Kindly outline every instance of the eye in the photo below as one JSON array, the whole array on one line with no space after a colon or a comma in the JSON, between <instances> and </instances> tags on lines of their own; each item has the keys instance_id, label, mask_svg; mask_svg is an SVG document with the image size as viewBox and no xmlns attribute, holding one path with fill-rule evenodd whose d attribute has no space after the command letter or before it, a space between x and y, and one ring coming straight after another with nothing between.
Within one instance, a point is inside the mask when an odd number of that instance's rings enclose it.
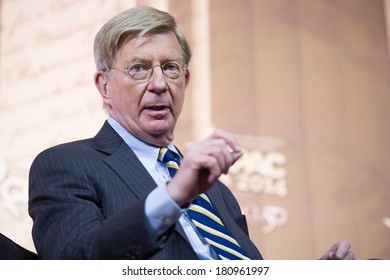
<instances>
[{"instance_id":1,"label":"eye","mask_svg":"<svg viewBox=\"0 0 390 280\"><path fill-rule=\"evenodd\" d=\"M130 74L133 73L133 74L142 73L147 71L149 71L147 70L151 68L145 64L132 64L134 65L130 65L128 69Z\"/></svg>"},{"instance_id":2,"label":"eye","mask_svg":"<svg viewBox=\"0 0 390 280\"><path fill-rule=\"evenodd\" d=\"M180 67L177 63L171 62L169 63L167 63L163 65L163 71L174 72L179 72L180 68Z\"/></svg>"}]
</instances>

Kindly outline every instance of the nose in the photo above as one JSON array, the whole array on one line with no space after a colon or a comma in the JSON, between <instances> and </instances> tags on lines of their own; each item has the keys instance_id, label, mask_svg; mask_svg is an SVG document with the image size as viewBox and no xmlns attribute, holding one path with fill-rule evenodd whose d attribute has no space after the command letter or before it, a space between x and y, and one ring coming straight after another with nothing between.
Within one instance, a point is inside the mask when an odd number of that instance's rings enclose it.
<instances>
[{"instance_id":1,"label":"nose","mask_svg":"<svg viewBox=\"0 0 390 280\"><path fill-rule=\"evenodd\" d=\"M151 76L148 82L148 90L157 93L161 93L167 90L167 85L165 77L163 73L160 65L156 65L152 68L153 70Z\"/></svg>"}]
</instances>

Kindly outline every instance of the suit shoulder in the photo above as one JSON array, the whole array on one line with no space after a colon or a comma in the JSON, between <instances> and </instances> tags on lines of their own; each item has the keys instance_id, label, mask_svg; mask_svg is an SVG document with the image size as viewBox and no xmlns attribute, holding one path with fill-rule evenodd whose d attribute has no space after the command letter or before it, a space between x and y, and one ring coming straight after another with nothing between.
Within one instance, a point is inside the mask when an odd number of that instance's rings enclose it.
<instances>
[{"instance_id":1,"label":"suit shoulder","mask_svg":"<svg viewBox=\"0 0 390 280\"><path fill-rule=\"evenodd\" d=\"M79 140L60 144L50 147L42 151L35 157L34 162L41 160L47 160L50 158L55 158L60 160L61 158L65 159L69 159L73 157L79 157L85 155L91 156L93 150L94 152L93 143L93 138L89 138L87 139Z\"/></svg>"},{"instance_id":2,"label":"suit shoulder","mask_svg":"<svg viewBox=\"0 0 390 280\"><path fill-rule=\"evenodd\" d=\"M74 141L58 144L54 146L48 148L42 151L40 154L44 153L53 152L60 152L73 151L75 150L79 152L93 148L93 138L87 138L89 139L85 139Z\"/></svg>"}]
</instances>

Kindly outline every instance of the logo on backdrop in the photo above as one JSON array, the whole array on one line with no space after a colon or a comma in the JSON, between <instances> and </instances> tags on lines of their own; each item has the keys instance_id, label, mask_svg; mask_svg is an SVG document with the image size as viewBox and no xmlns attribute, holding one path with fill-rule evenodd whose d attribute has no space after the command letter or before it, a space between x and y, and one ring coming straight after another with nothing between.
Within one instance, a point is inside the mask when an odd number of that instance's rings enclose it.
<instances>
[{"instance_id":1,"label":"logo on backdrop","mask_svg":"<svg viewBox=\"0 0 390 280\"><path fill-rule=\"evenodd\" d=\"M243 156L229 169L229 174L221 179L237 194L247 198L246 201L241 201L241 207L246 216L251 220L262 224L262 230L263 234L269 234L286 224L288 220L288 211L281 205L288 192L288 188L286 179L287 175L286 165L287 159L286 155L281 151L285 144L285 140L267 137L260 137L235 135L243 148L244 152ZM259 201L260 196L266 200L267 198L276 197L280 203L267 204ZM257 201L252 201L255 196Z\"/></svg>"}]
</instances>

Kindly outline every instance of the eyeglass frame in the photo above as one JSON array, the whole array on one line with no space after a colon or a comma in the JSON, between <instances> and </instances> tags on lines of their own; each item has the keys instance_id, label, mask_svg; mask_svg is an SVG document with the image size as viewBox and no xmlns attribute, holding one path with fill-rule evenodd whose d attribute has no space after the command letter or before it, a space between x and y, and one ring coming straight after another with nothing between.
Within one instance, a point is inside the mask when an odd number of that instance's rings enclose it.
<instances>
[{"instance_id":1,"label":"eyeglass frame","mask_svg":"<svg viewBox=\"0 0 390 280\"><path fill-rule=\"evenodd\" d=\"M160 68L163 75L167 78L171 80L176 80L183 76L186 72L187 70L188 64L180 65L182 64L175 61L170 61L162 64L157 64L150 66L146 63L142 63L138 62L130 64L127 67L123 68L127 71L123 71L117 68L113 67L108 68L103 70L104 72L109 71L112 69L123 73L128 74L129 77L136 81L141 83L146 82L152 77L155 66ZM131 75L130 72L131 67L137 66L138 65L151 67L147 70L146 70L148 74L145 78L138 79ZM164 66L168 65L169 64L174 64L180 68L181 66L182 68L182 72L176 77L175 78L167 76L164 72Z\"/></svg>"}]
</instances>

